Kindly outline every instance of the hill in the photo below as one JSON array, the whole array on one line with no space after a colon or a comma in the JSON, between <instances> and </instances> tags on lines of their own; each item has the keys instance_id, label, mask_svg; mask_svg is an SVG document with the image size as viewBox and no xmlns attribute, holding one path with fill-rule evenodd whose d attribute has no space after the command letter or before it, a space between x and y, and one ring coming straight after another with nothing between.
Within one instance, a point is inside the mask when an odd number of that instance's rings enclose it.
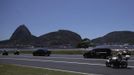
<instances>
[{"instance_id":1,"label":"hill","mask_svg":"<svg viewBox=\"0 0 134 75\"><path fill-rule=\"evenodd\" d=\"M67 30L57 30L59 31L52 32L42 35L39 37L38 38L38 43L45 46L49 47L58 48L56 47L61 48L67 48L65 47L69 48L76 47L76 46L81 40L81 36L74 32Z\"/></svg>"},{"instance_id":2,"label":"hill","mask_svg":"<svg viewBox=\"0 0 134 75\"><path fill-rule=\"evenodd\" d=\"M9 40L0 41L0 47L29 47L27 46L42 47L57 48L72 48L76 47L76 46L81 40L81 36L74 32L67 30L61 30L53 32L48 33L40 36L38 37L35 36L31 34L31 33L25 25L20 25L14 32L12 35Z\"/></svg>"},{"instance_id":3,"label":"hill","mask_svg":"<svg viewBox=\"0 0 134 75\"><path fill-rule=\"evenodd\" d=\"M130 44L134 44L134 32L130 31L113 31L115 32L111 32L107 34L102 37L97 38L92 40L92 42L96 43L97 44L127 44L125 43Z\"/></svg>"},{"instance_id":4,"label":"hill","mask_svg":"<svg viewBox=\"0 0 134 75\"><path fill-rule=\"evenodd\" d=\"M21 47L25 46L32 45L32 43L37 37L32 35L31 33L25 25L20 25L14 32L10 38L11 39L7 40L0 41L0 47L17 47L20 46L18 47L23 46Z\"/></svg>"},{"instance_id":5,"label":"hill","mask_svg":"<svg viewBox=\"0 0 134 75\"><path fill-rule=\"evenodd\" d=\"M31 33L25 25L20 25L15 31L10 38L10 42L11 40L13 44L14 41L14 44L25 44L23 45L29 44L37 38L31 34Z\"/></svg>"}]
</instances>

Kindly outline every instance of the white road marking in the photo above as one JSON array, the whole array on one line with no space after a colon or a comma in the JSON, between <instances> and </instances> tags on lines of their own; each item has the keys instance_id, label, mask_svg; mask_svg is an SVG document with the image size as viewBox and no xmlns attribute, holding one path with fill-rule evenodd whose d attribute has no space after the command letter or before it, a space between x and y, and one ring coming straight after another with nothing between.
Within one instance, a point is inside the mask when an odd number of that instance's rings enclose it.
<instances>
[{"instance_id":1,"label":"white road marking","mask_svg":"<svg viewBox=\"0 0 134 75\"><path fill-rule=\"evenodd\" d=\"M75 62L63 61L49 60L44 59L46 60L40 59L35 59L21 58L22 59L18 58L0 58L1 59L6 59L19 60L30 61L34 61L45 62L49 62L60 63L64 63L75 64L86 65L99 66L105 66L105 64L93 63L89 63ZM127 66L133 68L134 68L134 66Z\"/></svg>"},{"instance_id":2,"label":"white road marking","mask_svg":"<svg viewBox=\"0 0 134 75\"><path fill-rule=\"evenodd\" d=\"M99 60L106 61L108 59L100 59L88 58L74 58L70 57L72 58L66 57L47 57L41 56L37 56L38 59L38 57L43 58L47 58L52 59L50 58L54 59L52 58L57 59L73 59L76 60L74 59L79 60ZM130 60L132 59L128 60L130 62L134 62L134 60ZM26 57L30 58L30 56L23 56L21 57ZM33 55L32 57L34 57Z\"/></svg>"},{"instance_id":3,"label":"white road marking","mask_svg":"<svg viewBox=\"0 0 134 75\"><path fill-rule=\"evenodd\" d=\"M87 60L107 60L105 59L94 59L90 58L92 59L84 58L75 58L63 57L48 57L51 58L57 58L70 59L74 59Z\"/></svg>"},{"instance_id":4,"label":"white road marking","mask_svg":"<svg viewBox=\"0 0 134 75\"><path fill-rule=\"evenodd\" d=\"M48 57L40 56L25 56L21 55L20 57L33 58L47 58L52 59L50 58L54 59L52 58L57 59L72 59L76 60L74 59L78 60L76 59L81 60L99 60L106 61L108 59L100 59L88 58L82 58L78 57L80 58L75 57L77 58L72 57L74 58L70 57L71 58L67 57L59 57L55 56L57 57L53 56ZM130 60L127 61L131 62L134 62L134 59L133 61L130 57ZM17 56L12 56L15 57Z\"/></svg>"},{"instance_id":5,"label":"white road marking","mask_svg":"<svg viewBox=\"0 0 134 75\"><path fill-rule=\"evenodd\" d=\"M75 64L88 65L93 65L102 66L106 66L104 64L92 63L86 63L74 62L65 61L61 61L49 60L36 59L32 59L24 58L18 59L20 58L0 58L1 59L6 59L19 60L29 61L33 61L46 62L51 62L60 63L64 63Z\"/></svg>"},{"instance_id":6,"label":"white road marking","mask_svg":"<svg viewBox=\"0 0 134 75\"><path fill-rule=\"evenodd\" d=\"M70 57L71 58L67 57L56 57L52 56L48 57L40 56L36 56L37 59L38 57L43 58L51 58L49 59L53 58L60 59L58 58L67 59L72 59L85 60L107 60L105 59L96 59L88 58L90 59L86 58L76 58L72 57L74 58ZM32 58L30 57L34 58L35 56L20 56L23 57Z\"/></svg>"},{"instance_id":7,"label":"white road marking","mask_svg":"<svg viewBox=\"0 0 134 75\"><path fill-rule=\"evenodd\" d=\"M91 74L87 73L80 72L74 71L65 70L59 69L54 69L50 68L38 67L34 66L22 65L16 65L18 66L30 67L34 68L45 69L49 70L56 71L66 72L79 74L88 75L103 75L101 74L97 74L89 73ZM13 64L15 65L17 64Z\"/></svg>"}]
</instances>

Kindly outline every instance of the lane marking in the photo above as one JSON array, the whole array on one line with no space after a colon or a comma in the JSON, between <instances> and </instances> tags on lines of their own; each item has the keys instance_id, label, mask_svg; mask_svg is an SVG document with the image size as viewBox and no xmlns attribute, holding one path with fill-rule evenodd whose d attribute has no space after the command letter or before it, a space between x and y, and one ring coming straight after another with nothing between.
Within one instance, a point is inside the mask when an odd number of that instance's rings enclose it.
<instances>
[{"instance_id":1,"label":"lane marking","mask_svg":"<svg viewBox=\"0 0 134 75\"><path fill-rule=\"evenodd\" d=\"M45 58L43 59L47 58L52 59L50 58L54 59L52 58L57 59L61 59L59 58L66 59L72 59L85 60L92 60L95 61L93 60L100 61L98 60L102 61L106 61L108 59L100 59L88 58L75 58L69 57L71 58L67 57L57 57L51 56L53 57L49 56L51 57L38 56L37 57L33 56L19 56L21 57L25 57L33 59L34 58L42 58L40 59ZM131 62L134 62L134 59L133 61L130 57L130 60L127 61ZM11 56L14 57L16 58L16 56Z\"/></svg>"},{"instance_id":2,"label":"lane marking","mask_svg":"<svg viewBox=\"0 0 134 75\"><path fill-rule=\"evenodd\" d=\"M48 57L40 56L19 56L22 57L35 58L39 58L37 57L44 58L51 58L49 59L53 58L57 58L56 59L60 58L67 59L74 59L87 60L103 60L101 61L105 60L104 61L107 59L96 59L92 58L94 59L90 58L76 58L72 57L74 58L70 57L71 58L67 57L56 57L52 56ZM12 56L15 57L17 56Z\"/></svg>"},{"instance_id":3,"label":"lane marking","mask_svg":"<svg viewBox=\"0 0 134 75\"><path fill-rule=\"evenodd\" d=\"M92 59L84 58L75 58L63 57L49 57L52 58L57 58L70 59L74 59L87 60L107 60L105 59L94 59L90 58Z\"/></svg>"},{"instance_id":4,"label":"lane marking","mask_svg":"<svg viewBox=\"0 0 134 75\"><path fill-rule=\"evenodd\" d=\"M49 60L45 60L37 59L32 59L20 58L22 59L14 58L0 58L1 59L6 59L19 60L29 61L33 61L46 62L50 62L61 63L65 63L74 64L87 65L91 65L96 66L94 65L101 66L106 66L104 64L100 64L96 63L92 64L94 63L84 63L74 62L62 61Z\"/></svg>"},{"instance_id":5,"label":"lane marking","mask_svg":"<svg viewBox=\"0 0 134 75\"><path fill-rule=\"evenodd\" d=\"M49 62L60 63L64 63L75 64L86 65L99 66L105 66L105 64L92 63L86 63L74 62L65 61L61 61L49 60L36 59L32 59L24 58L18 59L20 58L0 58L1 59L8 59L17 60L30 61L34 61L45 62ZM134 68L134 66L127 66L133 68Z\"/></svg>"},{"instance_id":6,"label":"lane marking","mask_svg":"<svg viewBox=\"0 0 134 75\"><path fill-rule=\"evenodd\" d=\"M57 69L47 68L34 66L23 65L19 65L17 64L17 66L21 66L34 68L45 69L49 70L56 71L66 72L79 74L88 75L101 75L103 74L99 74L89 73L91 74L82 72L72 71L67 70ZM16 64L12 64L15 65L16 65Z\"/></svg>"}]
</instances>

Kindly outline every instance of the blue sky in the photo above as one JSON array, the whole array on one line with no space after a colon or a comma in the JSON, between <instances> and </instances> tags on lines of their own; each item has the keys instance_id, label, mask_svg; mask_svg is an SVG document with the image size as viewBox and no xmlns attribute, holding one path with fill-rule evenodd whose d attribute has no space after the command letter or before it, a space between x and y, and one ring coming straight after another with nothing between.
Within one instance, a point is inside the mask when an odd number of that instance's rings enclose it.
<instances>
[{"instance_id":1,"label":"blue sky","mask_svg":"<svg viewBox=\"0 0 134 75\"><path fill-rule=\"evenodd\" d=\"M86 38L93 39L98 37L103 36L108 33L114 31L120 31L125 30L130 31L134 31L134 0L0 0L0 40L2 40L9 39L11 35L18 26L22 24L25 24L29 29L33 35L38 36L42 35L46 33L56 31L60 29L64 29L73 31L81 35L82 38Z\"/></svg>"}]
</instances>

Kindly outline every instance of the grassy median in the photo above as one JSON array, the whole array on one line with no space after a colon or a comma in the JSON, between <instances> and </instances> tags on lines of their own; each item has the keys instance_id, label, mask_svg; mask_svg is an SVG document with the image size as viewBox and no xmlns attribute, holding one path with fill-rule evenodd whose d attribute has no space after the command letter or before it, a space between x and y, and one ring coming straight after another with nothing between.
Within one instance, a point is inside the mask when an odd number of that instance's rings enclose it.
<instances>
[{"instance_id":1,"label":"grassy median","mask_svg":"<svg viewBox=\"0 0 134 75\"><path fill-rule=\"evenodd\" d=\"M56 51L52 51L52 54L83 54L85 52L87 51L77 50L68 50L70 51L64 50L58 50Z\"/></svg>"},{"instance_id":2,"label":"grassy median","mask_svg":"<svg viewBox=\"0 0 134 75\"><path fill-rule=\"evenodd\" d=\"M53 49L52 54L82 54L86 52L87 51L81 50L54 50ZM26 50L28 51L24 50L26 51L20 51L21 54L32 54L33 51ZM12 54L13 54L13 52L9 52Z\"/></svg>"},{"instance_id":3,"label":"grassy median","mask_svg":"<svg viewBox=\"0 0 134 75\"><path fill-rule=\"evenodd\" d=\"M81 75L83 74L73 73L67 72L57 71L45 69L38 68L34 68L21 66L12 65L6 64L0 64L0 75Z\"/></svg>"}]
</instances>

